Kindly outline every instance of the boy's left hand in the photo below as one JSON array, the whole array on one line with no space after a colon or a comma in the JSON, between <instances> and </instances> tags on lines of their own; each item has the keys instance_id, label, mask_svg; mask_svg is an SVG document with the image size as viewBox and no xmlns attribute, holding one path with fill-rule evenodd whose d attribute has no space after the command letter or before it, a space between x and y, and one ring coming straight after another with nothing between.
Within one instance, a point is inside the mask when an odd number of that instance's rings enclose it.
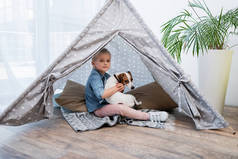
<instances>
[{"instance_id":1,"label":"boy's left hand","mask_svg":"<svg viewBox=\"0 0 238 159\"><path fill-rule=\"evenodd\" d=\"M121 83L117 83L116 86L118 90L118 91L123 93L124 89L124 85Z\"/></svg>"}]
</instances>

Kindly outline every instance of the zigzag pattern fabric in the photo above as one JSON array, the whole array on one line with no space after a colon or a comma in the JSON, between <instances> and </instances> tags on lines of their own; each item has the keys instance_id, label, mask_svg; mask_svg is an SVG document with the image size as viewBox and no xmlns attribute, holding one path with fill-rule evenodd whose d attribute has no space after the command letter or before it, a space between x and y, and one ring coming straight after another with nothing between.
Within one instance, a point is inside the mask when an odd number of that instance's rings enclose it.
<instances>
[{"instance_id":1,"label":"zigzag pattern fabric","mask_svg":"<svg viewBox=\"0 0 238 159\"><path fill-rule=\"evenodd\" d=\"M106 125L107 126L114 126L117 124L126 124L134 126L147 127L153 128L168 129L173 130L174 128L174 121L172 116L170 116L168 120L166 122L159 122L145 121L137 120L126 118L124 118L118 115L115 115L111 117L107 116L102 118L96 116L92 113L84 112L70 112L62 108L61 107L61 111L65 119L74 131L78 132L80 131L84 131L93 130L101 128ZM140 111L146 112L157 111L155 110L144 109Z\"/></svg>"}]
</instances>

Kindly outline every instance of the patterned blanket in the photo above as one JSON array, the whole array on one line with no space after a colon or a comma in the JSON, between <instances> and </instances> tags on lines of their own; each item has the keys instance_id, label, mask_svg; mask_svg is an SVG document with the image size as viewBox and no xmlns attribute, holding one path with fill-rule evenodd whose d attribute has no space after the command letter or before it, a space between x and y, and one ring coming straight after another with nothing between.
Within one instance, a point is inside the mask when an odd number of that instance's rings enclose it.
<instances>
[{"instance_id":1,"label":"patterned blanket","mask_svg":"<svg viewBox=\"0 0 238 159\"><path fill-rule=\"evenodd\" d=\"M77 132L82 131L93 130L98 129L104 126L104 125L113 126L117 124L126 124L136 126L146 127L155 128L160 128L173 130L174 128L174 117L170 115L169 116L168 120L165 122L158 122L144 121L126 118L119 115L115 115L110 117L108 116L101 118L96 116L92 113L86 112L72 112L67 110L62 107L61 106L61 111L65 119L72 128L73 130ZM155 111L156 110L142 109L143 112Z\"/></svg>"}]
</instances>

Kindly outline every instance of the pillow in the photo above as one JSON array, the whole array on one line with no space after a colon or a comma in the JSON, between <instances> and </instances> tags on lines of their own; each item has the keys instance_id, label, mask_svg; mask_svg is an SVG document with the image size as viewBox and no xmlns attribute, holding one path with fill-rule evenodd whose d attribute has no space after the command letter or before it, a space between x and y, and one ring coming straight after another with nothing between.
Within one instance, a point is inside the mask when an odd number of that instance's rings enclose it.
<instances>
[{"instance_id":1,"label":"pillow","mask_svg":"<svg viewBox=\"0 0 238 159\"><path fill-rule=\"evenodd\" d=\"M165 110L169 110L177 107L177 105L164 90L160 86L157 82L153 82L137 88L133 90L127 92L127 94L131 94L135 96L137 100L142 102L142 105L137 106L136 109L148 109Z\"/></svg>"},{"instance_id":2,"label":"pillow","mask_svg":"<svg viewBox=\"0 0 238 159\"><path fill-rule=\"evenodd\" d=\"M86 112L87 110L85 100L85 86L82 85L76 82L69 80L68 80L65 86L63 91L59 97L54 100L61 106L72 111Z\"/></svg>"}]
</instances>

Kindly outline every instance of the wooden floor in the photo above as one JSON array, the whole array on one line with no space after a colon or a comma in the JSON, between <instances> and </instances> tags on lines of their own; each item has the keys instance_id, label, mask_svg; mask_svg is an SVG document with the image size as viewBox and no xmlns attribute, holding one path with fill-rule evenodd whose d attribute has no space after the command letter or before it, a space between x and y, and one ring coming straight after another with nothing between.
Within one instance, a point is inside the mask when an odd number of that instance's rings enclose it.
<instances>
[{"instance_id":1,"label":"wooden floor","mask_svg":"<svg viewBox=\"0 0 238 159\"><path fill-rule=\"evenodd\" d=\"M81 159L89 158L93 159L97 158L108 159L106 158L119 159L136 159L140 158L147 159L201 159L205 158L210 159L238 159L238 135L232 135L229 130L212 130L200 131L196 130L192 121L183 115L175 112L175 129L171 130L157 129L124 125L117 125L113 127L105 127L97 130L77 133L73 131L69 125L60 117L52 120L46 120L31 124L15 127L0 126L0 159ZM225 107L225 118L235 130L238 130L238 107Z\"/></svg>"}]
</instances>

